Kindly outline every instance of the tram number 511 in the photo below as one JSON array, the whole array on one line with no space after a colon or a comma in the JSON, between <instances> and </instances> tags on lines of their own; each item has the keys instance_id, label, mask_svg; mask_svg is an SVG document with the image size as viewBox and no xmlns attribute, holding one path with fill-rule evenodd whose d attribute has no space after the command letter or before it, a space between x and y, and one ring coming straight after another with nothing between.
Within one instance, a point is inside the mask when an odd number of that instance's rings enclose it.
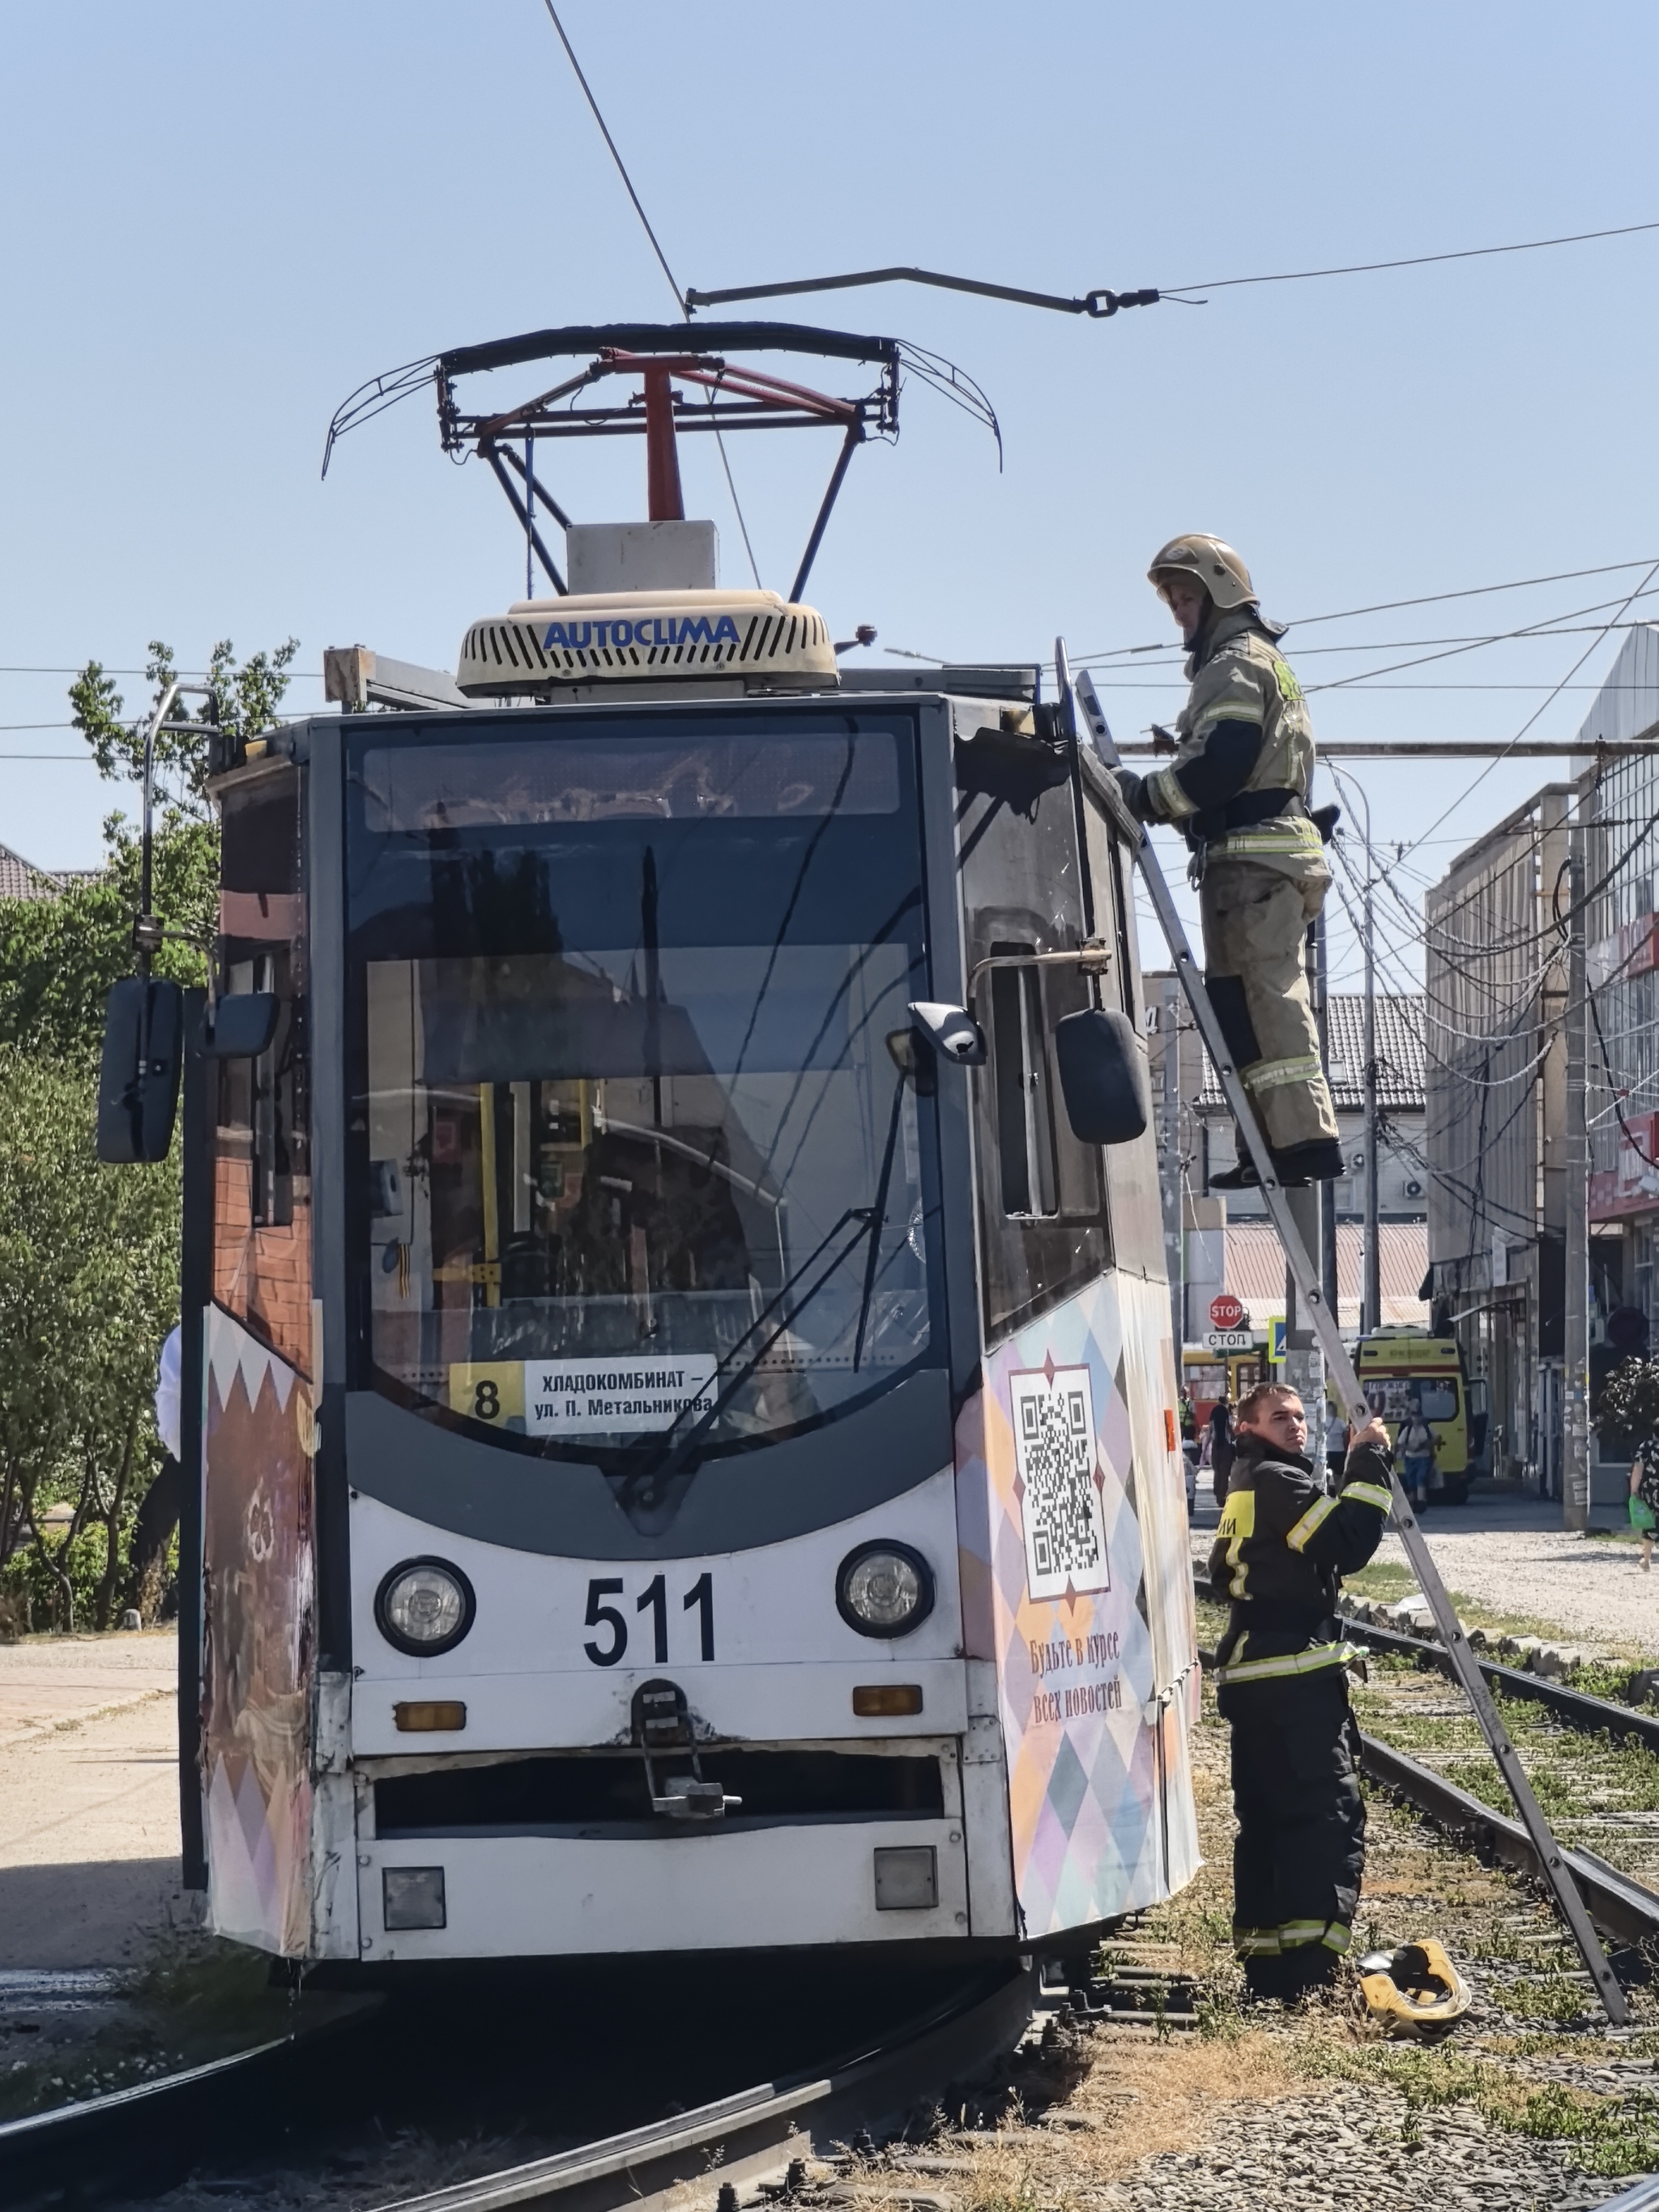
<instances>
[{"instance_id":1,"label":"tram number 511","mask_svg":"<svg viewBox=\"0 0 1659 2212\"><path fill-rule=\"evenodd\" d=\"M612 1667L623 1660L629 1643L629 1623L623 1613L606 1600L623 1595L625 1586L623 1578L593 1578L589 1582L585 1626L604 1631L610 1642L587 1641L583 1647L591 1662L601 1667ZM637 1614L650 1613L653 1638L653 1663L660 1667L668 1663L668 1601L665 1575L659 1574L635 1600L634 1609ZM706 1571L682 1599L682 1610L698 1613L700 1660L709 1662L715 1657L712 1574Z\"/></svg>"}]
</instances>

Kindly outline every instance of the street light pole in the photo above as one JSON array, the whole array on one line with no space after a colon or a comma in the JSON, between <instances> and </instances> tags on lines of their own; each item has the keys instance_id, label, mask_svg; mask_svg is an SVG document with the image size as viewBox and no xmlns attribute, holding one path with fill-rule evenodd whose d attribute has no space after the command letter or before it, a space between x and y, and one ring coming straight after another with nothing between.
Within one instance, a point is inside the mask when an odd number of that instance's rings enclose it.
<instances>
[{"instance_id":1,"label":"street light pole","mask_svg":"<svg viewBox=\"0 0 1659 2212\"><path fill-rule=\"evenodd\" d=\"M1369 822L1367 825L1367 872L1364 901L1364 1277L1362 1328L1367 1333L1381 1326L1378 1162L1378 1127L1373 896Z\"/></svg>"},{"instance_id":2,"label":"street light pole","mask_svg":"<svg viewBox=\"0 0 1659 2212\"><path fill-rule=\"evenodd\" d=\"M1565 1188L1563 1369L1563 1519L1565 1528L1583 1533L1589 1527L1589 1151L1587 1118L1587 990L1585 932L1583 908L1583 830L1575 821L1569 831L1567 880L1568 899L1565 1127Z\"/></svg>"}]
</instances>

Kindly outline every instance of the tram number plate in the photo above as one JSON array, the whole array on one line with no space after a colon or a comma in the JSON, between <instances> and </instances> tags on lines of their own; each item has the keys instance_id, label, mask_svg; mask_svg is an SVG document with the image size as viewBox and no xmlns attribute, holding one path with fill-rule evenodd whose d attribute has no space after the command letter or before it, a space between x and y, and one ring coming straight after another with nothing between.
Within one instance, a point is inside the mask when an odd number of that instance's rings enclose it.
<instances>
[{"instance_id":1,"label":"tram number plate","mask_svg":"<svg viewBox=\"0 0 1659 2212\"><path fill-rule=\"evenodd\" d=\"M644 1663L644 1638L649 1638L650 1663L661 1667L670 1663L671 1601L665 1574L659 1573L637 1594L631 1592L624 1577L593 1577L588 1584L585 1626L598 1632L582 1646L590 1662L606 1668L622 1662L629 1650L631 1624L635 1634L635 1663ZM715 1656L713 1575L706 1570L679 1597L678 1613L696 1615L675 1637L680 1660L694 1654L701 1662L712 1662Z\"/></svg>"}]
</instances>

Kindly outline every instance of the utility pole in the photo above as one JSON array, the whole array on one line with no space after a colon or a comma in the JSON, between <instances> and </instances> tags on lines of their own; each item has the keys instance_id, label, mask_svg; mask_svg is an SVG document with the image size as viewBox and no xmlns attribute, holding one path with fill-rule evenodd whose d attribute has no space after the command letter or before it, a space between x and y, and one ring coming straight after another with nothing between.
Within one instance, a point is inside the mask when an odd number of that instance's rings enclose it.
<instances>
[{"instance_id":1,"label":"utility pole","mask_svg":"<svg viewBox=\"0 0 1659 2212\"><path fill-rule=\"evenodd\" d=\"M1374 1331L1381 1326L1381 1281L1379 1230L1377 1078L1373 905L1373 857L1368 818L1366 827L1366 873L1364 895L1364 1283L1361 1313L1362 1334Z\"/></svg>"},{"instance_id":2,"label":"utility pole","mask_svg":"<svg viewBox=\"0 0 1659 2212\"><path fill-rule=\"evenodd\" d=\"M1583 830L1577 822L1569 831L1565 1073L1565 1187L1563 1411L1563 1516L1565 1528L1582 1533L1589 1527L1589 1154L1586 1093L1587 979L1583 910Z\"/></svg>"}]
</instances>

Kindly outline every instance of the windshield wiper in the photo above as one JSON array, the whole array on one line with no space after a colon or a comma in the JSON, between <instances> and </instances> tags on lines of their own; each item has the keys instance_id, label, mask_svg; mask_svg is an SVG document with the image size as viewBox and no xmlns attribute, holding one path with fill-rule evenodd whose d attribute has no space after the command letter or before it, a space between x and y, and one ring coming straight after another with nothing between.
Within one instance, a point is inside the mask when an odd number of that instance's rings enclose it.
<instances>
[{"instance_id":1,"label":"windshield wiper","mask_svg":"<svg viewBox=\"0 0 1659 2212\"><path fill-rule=\"evenodd\" d=\"M682 1468L692 1450L777 1342L877 1224L873 1208L848 1208L799 1267L794 1269L771 1301L715 1367L711 1382L812 1267L824 1250L849 1223L857 1223L857 1230L809 1289L787 1310L762 1344L733 1376L694 1425L670 1449L667 1445L687 1408L677 1414L664 1438L664 1448L649 1465L628 1476L622 1487L625 1506L643 1492L643 1502L649 1504Z\"/></svg>"},{"instance_id":2,"label":"windshield wiper","mask_svg":"<svg viewBox=\"0 0 1659 2212\"><path fill-rule=\"evenodd\" d=\"M884 1225L904 1094L905 1082L902 1073L896 1085L870 1228L870 1242L853 1358L853 1370L855 1374L860 1367L868 1316L879 1267L881 1229Z\"/></svg>"}]
</instances>

